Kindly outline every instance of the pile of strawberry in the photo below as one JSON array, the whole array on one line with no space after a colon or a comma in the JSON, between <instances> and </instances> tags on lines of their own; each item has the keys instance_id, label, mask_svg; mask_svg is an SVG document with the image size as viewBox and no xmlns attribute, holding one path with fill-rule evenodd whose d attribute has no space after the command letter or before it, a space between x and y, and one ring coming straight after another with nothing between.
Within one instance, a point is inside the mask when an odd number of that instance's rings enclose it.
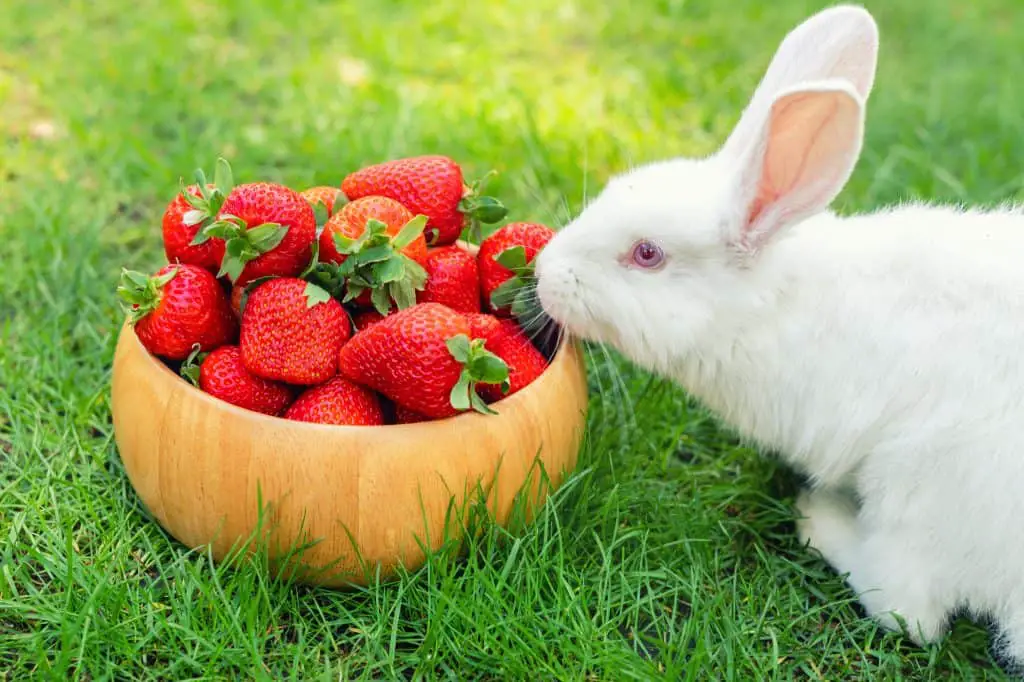
<instances>
[{"instance_id":1,"label":"pile of strawberry","mask_svg":"<svg viewBox=\"0 0 1024 682\"><path fill-rule=\"evenodd\" d=\"M198 170L195 184L180 189L163 214L162 231L167 264L152 275L124 270L118 290L140 343L203 391L242 408L295 420L332 424L375 425L447 418L468 410L493 414L492 404L530 384L547 368L549 351L533 341L530 324L542 317L531 291L532 260L554 234L547 226L531 223L508 223L481 241L475 256L459 239L465 230L479 239L482 224L498 224L508 212L497 199L481 195L479 183L465 186L461 167L447 156L410 157L366 167L348 175L338 187L321 186L299 191L276 183L256 182L234 186L229 165L220 160L212 183Z\"/></svg>"}]
</instances>

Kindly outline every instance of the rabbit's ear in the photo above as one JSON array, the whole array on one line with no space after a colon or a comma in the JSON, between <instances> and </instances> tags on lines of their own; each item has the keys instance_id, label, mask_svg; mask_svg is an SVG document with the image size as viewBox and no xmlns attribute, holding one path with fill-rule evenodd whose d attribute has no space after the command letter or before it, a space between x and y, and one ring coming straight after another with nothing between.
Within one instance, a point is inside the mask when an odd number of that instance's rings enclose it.
<instances>
[{"instance_id":1,"label":"rabbit's ear","mask_svg":"<svg viewBox=\"0 0 1024 682\"><path fill-rule=\"evenodd\" d=\"M850 84L842 79L804 84L782 92L772 102L764 125L740 163L737 176L737 206L742 212L738 233L729 235L730 242L744 252L756 252L770 237L781 229L825 209L842 189L850 176L861 151L864 128L864 101Z\"/></svg>"},{"instance_id":2,"label":"rabbit's ear","mask_svg":"<svg viewBox=\"0 0 1024 682\"><path fill-rule=\"evenodd\" d=\"M779 93L801 83L839 78L849 81L862 100L867 101L875 79L879 40L878 27L871 14L864 8L853 5L839 5L818 12L793 29L781 42L766 72L723 150L738 156L744 154L754 136L758 134L768 109Z\"/></svg>"}]
</instances>

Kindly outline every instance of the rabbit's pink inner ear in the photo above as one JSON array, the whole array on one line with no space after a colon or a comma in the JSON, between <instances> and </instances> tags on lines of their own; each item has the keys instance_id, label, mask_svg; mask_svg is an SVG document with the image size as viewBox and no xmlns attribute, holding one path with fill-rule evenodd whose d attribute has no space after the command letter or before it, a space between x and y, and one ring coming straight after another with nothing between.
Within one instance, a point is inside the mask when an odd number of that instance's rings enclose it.
<instances>
[{"instance_id":1,"label":"rabbit's pink inner ear","mask_svg":"<svg viewBox=\"0 0 1024 682\"><path fill-rule=\"evenodd\" d=\"M822 88L798 91L782 96L774 102L764 133L763 152L748 206L747 217L740 240L743 247L757 249L781 228L824 210L840 191L848 178L859 154L862 138L862 104L847 88L840 87L833 89Z\"/></svg>"}]
</instances>

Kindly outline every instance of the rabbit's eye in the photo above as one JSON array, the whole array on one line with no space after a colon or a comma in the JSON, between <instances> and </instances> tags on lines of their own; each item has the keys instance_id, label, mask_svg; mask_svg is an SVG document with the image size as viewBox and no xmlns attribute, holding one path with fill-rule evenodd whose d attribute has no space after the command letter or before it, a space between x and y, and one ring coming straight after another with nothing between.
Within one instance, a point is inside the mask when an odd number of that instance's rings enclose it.
<instances>
[{"instance_id":1,"label":"rabbit's eye","mask_svg":"<svg viewBox=\"0 0 1024 682\"><path fill-rule=\"evenodd\" d=\"M645 269L654 269L661 265L664 259L664 252L658 245L646 240L640 240L633 245L631 259L634 264Z\"/></svg>"}]
</instances>

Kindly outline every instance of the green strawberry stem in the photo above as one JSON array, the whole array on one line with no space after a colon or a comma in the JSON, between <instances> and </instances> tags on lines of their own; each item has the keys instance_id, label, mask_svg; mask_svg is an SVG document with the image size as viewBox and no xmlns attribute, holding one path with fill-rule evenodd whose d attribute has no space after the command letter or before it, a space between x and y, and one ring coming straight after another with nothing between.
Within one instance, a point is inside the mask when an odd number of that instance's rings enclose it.
<instances>
[{"instance_id":1,"label":"green strawberry stem","mask_svg":"<svg viewBox=\"0 0 1024 682\"><path fill-rule=\"evenodd\" d=\"M209 354L209 352L201 352L200 344L195 344L190 354L182 364L179 370L180 375L187 380L194 386L199 387L200 367L202 363Z\"/></svg>"},{"instance_id":2,"label":"green strawberry stem","mask_svg":"<svg viewBox=\"0 0 1024 682\"><path fill-rule=\"evenodd\" d=\"M483 195L483 189L490 177L497 174L493 169L467 187L458 205L458 210L469 220L469 235L474 242L479 244L483 239L483 224L496 224L507 216L508 210L497 198Z\"/></svg>"},{"instance_id":3,"label":"green strawberry stem","mask_svg":"<svg viewBox=\"0 0 1024 682\"><path fill-rule=\"evenodd\" d=\"M393 237L387 234L387 225L371 218L360 236L354 240L336 232L333 236L338 252L347 257L336 269L336 277L344 281L346 290L342 302L347 303L369 289L373 307L383 315L387 315L393 301L399 310L410 307L416 303L416 293L425 287L427 275L421 265L401 252L423 233L427 220L426 215L417 215L411 220Z\"/></svg>"},{"instance_id":4,"label":"green strawberry stem","mask_svg":"<svg viewBox=\"0 0 1024 682\"><path fill-rule=\"evenodd\" d=\"M274 223L265 223L249 229L244 220L232 215L222 215L216 221L201 229L200 233L211 237L222 238L225 242L225 253L217 277L228 276L232 283L236 281L247 263L272 250L278 246L287 234L289 227Z\"/></svg>"},{"instance_id":5,"label":"green strawberry stem","mask_svg":"<svg viewBox=\"0 0 1024 682\"><path fill-rule=\"evenodd\" d=\"M183 181L180 181L182 196L192 208L184 214L182 219L185 225L190 226L199 225L200 229L192 240L191 245L200 245L209 239L210 235L205 234L204 229L215 221L227 196L233 188L233 179L230 166L225 159L219 158L216 166L213 187L208 187L209 184L204 173L201 168L196 170L194 175L200 196L198 197L187 191Z\"/></svg>"},{"instance_id":6,"label":"green strawberry stem","mask_svg":"<svg viewBox=\"0 0 1024 682\"><path fill-rule=\"evenodd\" d=\"M463 365L462 371L450 394L450 403L456 410L463 411L471 409L484 414L498 414L477 393L476 388L477 384L500 384L503 393L507 393L510 388L508 366L502 359L485 349L483 339L471 339L463 333L447 339L446 344L449 352L456 361Z\"/></svg>"},{"instance_id":7,"label":"green strawberry stem","mask_svg":"<svg viewBox=\"0 0 1024 682\"><path fill-rule=\"evenodd\" d=\"M120 297L126 304L124 308L129 317L132 325L158 308L162 297L162 289L177 273L176 267L163 274L158 276L150 276L140 272L123 269L117 292Z\"/></svg>"}]
</instances>

